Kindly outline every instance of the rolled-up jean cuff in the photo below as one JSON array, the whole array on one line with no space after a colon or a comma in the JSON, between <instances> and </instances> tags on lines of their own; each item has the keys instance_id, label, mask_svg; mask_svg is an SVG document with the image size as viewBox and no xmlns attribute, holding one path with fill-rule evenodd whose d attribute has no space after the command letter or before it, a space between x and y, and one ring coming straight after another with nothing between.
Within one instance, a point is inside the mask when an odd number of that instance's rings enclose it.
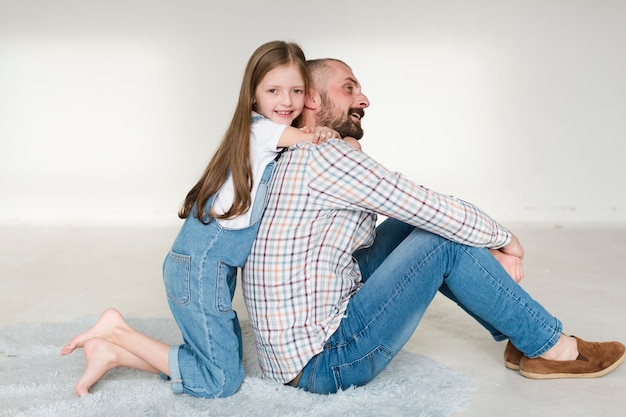
<instances>
[{"instance_id":1,"label":"rolled-up jean cuff","mask_svg":"<svg viewBox=\"0 0 626 417\"><path fill-rule=\"evenodd\" d=\"M170 377L162 373L160 375L165 379L169 379L171 386L172 392L175 394L183 394L183 383L178 360L178 356L180 345L173 345L170 349L168 359L170 370Z\"/></svg>"}]
</instances>

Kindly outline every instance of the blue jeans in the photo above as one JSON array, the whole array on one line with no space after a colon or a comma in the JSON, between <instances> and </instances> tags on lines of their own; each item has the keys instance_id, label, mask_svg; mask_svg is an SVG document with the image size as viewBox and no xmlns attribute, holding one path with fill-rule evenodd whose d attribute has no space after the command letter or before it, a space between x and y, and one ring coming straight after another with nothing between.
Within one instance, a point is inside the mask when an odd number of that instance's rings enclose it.
<instances>
[{"instance_id":1,"label":"blue jeans","mask_svg":"<svg viewBox=\"0 0 626 417\"><path fill-rule=\"evenodd\" d=\"M352 298L339 328L328 340L323 351L311 359L302 371L298 387L314 393L331 393L353 386L365 385L384 369L410 338L438 290L457 303L488 329L496 340L510 339L514 345L531 357L540 356L556 343L562 331L562 324L515 283L487 249L461 245L393 219L388 219L378 227L376 239L371 247L358 250L354 254L363 275L364 285Z\"/></svg>"},{"instance_id":2,"label":"blue jeans","mask_svg":"<svg viewBox=\"0 0 626 417\"><path fill-rule=\"evenodd\" d=\"M183 344L172 346L169 354L170 376L173 392L179 394L184 392L198 397L213 398L230 396L238 390L244 378L241 331L236 312L232 308L232 299L236 285L237 269L244 266L255 238L266 201L267 188L275 162L270 162L266 168L259 185L251 215L250 226L240 229L226 229L214 220L206 225L197 219L195 210L184 222L163 264L163 278L169 305L175 320L182 333ZM212 196L206 204L209 208L214 200Z\"/></svg>"}]
</instances>

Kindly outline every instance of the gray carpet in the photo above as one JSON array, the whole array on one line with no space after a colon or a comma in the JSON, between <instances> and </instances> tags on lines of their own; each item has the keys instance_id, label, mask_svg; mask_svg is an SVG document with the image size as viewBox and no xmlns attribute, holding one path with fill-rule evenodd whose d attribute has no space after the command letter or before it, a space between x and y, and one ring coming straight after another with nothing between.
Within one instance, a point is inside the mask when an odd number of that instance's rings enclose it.
<instances>
[{"instance_id":1,"label":"gray carpet","mask_svg":"<svg viewBox=\"0 0 626 417\"><path fill-rule=\"evenodd\" d=\"M83 372L84 356L80 350L66 357L59 356L60 349L72 336L91 326L98 317L86 317L70 323L32 324L0 327L0 416L25 417L49 416L78 417L101 416L248 416L290 416L409 416L438 417L449 416L466 408L477 385L471 377L443 366L423 356L402 351L384 372L368 385L327 396L315 395L261 379L254 351L254 339L248 323L243 324L244 335L246 379L238 393L230 398L205 400L183 395L179 396L172 394L168 383L155 375L128 369L115 369L106 374L91 390L91 395L81 398L74 396L73 385ZM178 343L179 334L173 320L157 319L132 320L128 322L138 329L169 343Z\"/></svg>"}]
</instances>

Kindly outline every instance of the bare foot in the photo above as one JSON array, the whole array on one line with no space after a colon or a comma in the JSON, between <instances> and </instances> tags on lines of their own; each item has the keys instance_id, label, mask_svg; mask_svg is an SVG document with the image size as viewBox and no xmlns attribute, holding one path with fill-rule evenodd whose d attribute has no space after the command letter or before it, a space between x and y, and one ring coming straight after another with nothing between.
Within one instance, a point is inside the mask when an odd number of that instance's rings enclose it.
<instances>
[{"instance_id":1,"label":"bare foot","mask_svg":"<svg viewBox=\"0 0 626 417\"><path fill-rule=\"evenodd\" d=\"M108 371L116 367L116 357L115 350L121 348L102 339L96 338L91 338L84 342L84 353L87 364L83 374L75 386L75 391L78 396L89 395L89 389Z\"/></svg>"},{"instance_id":2,"label":"bare foot","mask_svg":"<svg viewBox=\"0 0 626 417\"><path fill-rule=\"evenodd\" d=\"M158 374L160 370L118 345L103 339L97 337L93 337L86 340L83 345L84 353L87 364L83 374L75 386L75 391L77 395L82 396L89 394L89 390L105 373L114 368L119 367L127 367ZM167 350L165 354L167 361Z\"/></svg>"},{"instance_id":3,"label":"bare foot","mask_svg":"<svg viewBox=\"0 0 626 417\"><path fill-rule=\"evenodd\" d=\"M110 341L111 335L114 328L118 326L127 326L121 314L117 309L109 308L103 312L95 325L89 329L71 339L67 345L62 348L61 355L66 355L72 353L75 349L83 347L88 340L92 338L99 338Z\"/></svg>"}]
</instances>

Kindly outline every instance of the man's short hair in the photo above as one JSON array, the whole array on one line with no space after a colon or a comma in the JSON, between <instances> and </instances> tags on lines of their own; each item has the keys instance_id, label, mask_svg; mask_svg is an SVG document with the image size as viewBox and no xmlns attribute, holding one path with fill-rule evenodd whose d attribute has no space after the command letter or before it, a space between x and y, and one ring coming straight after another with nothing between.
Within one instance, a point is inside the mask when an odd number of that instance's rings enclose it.
<instances>
[{"instance_id":1,"label":"man's short hair","mask_svg":"<svg viewBox=\"0 0 626 417\"><path fill-rule=\"evenodd\" d=\"M323 58L319 59L307 60L307 65L311 73L313 81L313 85L316 89L321 90L326 90L328 80L334 71L334 69L327 64L332 61L340 63L344 65L350 69L350 67L344 62L338 59L332 58Z\"/></svg>"}]
</instances>

